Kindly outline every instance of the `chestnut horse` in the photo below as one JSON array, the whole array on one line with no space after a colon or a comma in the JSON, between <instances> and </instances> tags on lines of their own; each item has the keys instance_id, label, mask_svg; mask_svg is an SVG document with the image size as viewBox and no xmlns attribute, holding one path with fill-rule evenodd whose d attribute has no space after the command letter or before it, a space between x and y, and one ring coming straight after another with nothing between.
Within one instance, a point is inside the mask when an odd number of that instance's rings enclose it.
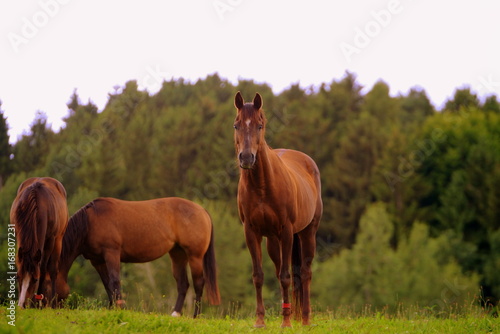
<instances>
[{"instance_id":1,"label":"chestnut horse","mask_svg":"<svg viewBox=\"0 0 500 334\"><path fill-rule=\"evenodd\" d=\"M16 234L18 239L17 266L18 270L17 275L19 281L20 291L18 304L22 309L26 305L28 300L34 297L36 301L43 299L43 293L47 294L48 300L52 302L52 291L55 291L55 281L57 276L63 238L68 222L68 212L66 200L66 192L62 184L53 178L45 177L34 177L26 180L19 186L16 197L11 207L10 216L11 224L15 225ZM44 290L44 283L47 273L52 283L52 288L50 292Z\"/></svg>"},{"instance_id":2,"label":"chestnut horse","mask_svg":"<svg viewBox=\"0 0 500 334\"><path fill-rule=\"evenodd\" d=\"M171 256L173 273L177 286L178 295L172 316L180 316L189 284L187 273L187 264L190 268L195 292L195 303L194 318L200 313L201 296L206 282L209 303L220 304L220 297L217 283L212 220L207 211L199 205L182 198L171 197L142 201L127 201L111 198L98 198L84 206L70 218L67 231L64 235L60 274L58 278L58 293L63 300L69 293L69 287L67 283L68 273L72 264L78 255L82 255L91 262L101 277L111 305L115 303L119 306L125 304L121 296L120 273L120 262L129 263L140 263L152 261L167 253Z\"/></svg>"},{"instance_id":3,"label":"chestnut horse","mask_svg":"<svg viewBox=\"0 0 500 334\"><path fill-rule=\"evenodd\" d=\"M245 103L239 91L234 98L237 114L234 124L234 136L236 152L241 170L237 198L240 219L244 225L246 242L252 257L253 273L253 281L256 291L256 320L255 327L264 327L265 310L262 297L263 273L261 244L263 237L267 237L267 247L268 253L276 268L276 274L281 284L283 322L281 327L290 327L291 305L289 298L289 287L292 282L297 319L300 311L303 325L310 325L310 286L312 275L311 266L315 253L317 232L323 208L321 193L320 174L316 163L307 155L298 151L286 149L270 149L265 140L266 119L262 109L262 98L257 92L252 103ZM293 280L290 274L290 265L293 271Z\"/></svg>"}]
</instances>

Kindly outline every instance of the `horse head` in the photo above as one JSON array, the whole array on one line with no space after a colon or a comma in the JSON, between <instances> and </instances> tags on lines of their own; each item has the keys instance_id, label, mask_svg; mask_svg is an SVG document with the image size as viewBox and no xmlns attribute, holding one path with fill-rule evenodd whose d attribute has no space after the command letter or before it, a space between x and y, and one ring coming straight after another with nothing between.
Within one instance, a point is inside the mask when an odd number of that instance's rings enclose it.
<instances>
[{"instance_id":1,"label":"horse head","mask_svg":"<svg viewBox=\"0 0 500 334\"><path fill-rule=\"evenodd\" d=\"M256 161L258 151L261 145L265 143L265 137L264 139L266 118L262 110L262 97L257 93L251 103L245 103L239 91L236 95L234 104L237 110L237 115L234 124L234 138L236 151L239 162L241 168L246 169L251 169L254 165Z\"/></svg>"}]
</instances>

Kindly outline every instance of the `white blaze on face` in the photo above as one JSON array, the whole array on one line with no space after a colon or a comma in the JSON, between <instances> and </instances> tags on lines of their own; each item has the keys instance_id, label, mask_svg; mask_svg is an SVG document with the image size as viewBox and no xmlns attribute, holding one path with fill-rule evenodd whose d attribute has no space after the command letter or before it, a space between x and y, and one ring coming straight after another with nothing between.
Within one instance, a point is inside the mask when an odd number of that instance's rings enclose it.
<instances>
[{"instance_id":1,"label":"white blaze on face","mask_svg":"<svg viewBox=\"0 0 500 334\"><path fill-rule=\"evenodd\" d=\"M25 299L26 301L26 296L30 281L30 274L26 273L23 280L21 286L21 290L18 305L20 307L24 307Z\"/></svg>"},{"instance_id":2,"label":"white blaze on face","mask_svg":"<svg viewBox=\"0 0 500 334\"><path fill-rule=\"evenodd\" d=\"M245 123L247 127L246 136L246 140L249 144L251 142L250 131L250 127L251 119L247 119L245 122Z\"/></svg>"}]
</instances>

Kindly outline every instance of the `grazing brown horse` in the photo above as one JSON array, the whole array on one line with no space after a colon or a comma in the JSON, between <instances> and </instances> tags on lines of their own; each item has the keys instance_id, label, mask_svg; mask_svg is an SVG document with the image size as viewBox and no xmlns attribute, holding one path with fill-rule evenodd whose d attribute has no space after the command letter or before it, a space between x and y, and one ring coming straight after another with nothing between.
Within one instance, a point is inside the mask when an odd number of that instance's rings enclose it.
<instances>
[{"instance_id":1,"label":"grazing brown horse","mask_svg":"<svg viewBox=\"0 0 500 334\"><path fill-rule=\"evenodd\" d=\"M239 215L244 227L246 242L252 257L253 271L253 281L256 291L256 319L255 327L265 327L264 319L265 311L262 296L263 277L261 244L263 236L267 238L267 251L276 268L276 274L281 284L283 319L282 327L290 327L291 305L289 298L289 288L292 281L296 312L301 312L303 325L310 325L310 285L312 276L311 265L315 254L316 234L322 213L321 185L318 167L310 157L299 151L284 149L270 149L265 140L266 119L262 109L262 97L256 93L252 103L245 103L239 91L234 98L237 114L234 124L234 136L236 152L241 169L238 190L238 203ZM290 265L293 269L293 280L290 274Z\"/></svg>"},{"instance_id":2,"label":"grazing brown horse","mask_svg":"<svg viewBox=\"0 0 500 334\"><path fill-rule=\"evenodd\" d=\"M55 291L55 280L57 276L63 238L68 222L68 212L66 200L66 192L62 184L53 178L45 177L33 177L24 181L18 189L17 195L12 205L10 213L10 220L15 226L18 243L17 263L20 294L18 303L19 307L25 307L27 301L33 297L38 300L43 299L43 293L47 294L48 300L53 301L52 291ZM44 282L47 273L52 283L52 289L48 292L44 290Z\"/></svg>"},{"instance_id":3,"label":"grazing brown horse","mask_svg":"<svg viewBox=\"0 0 500 334\"><path fill-rule=\"evenodd\" d=\"M120 274L120 262L139 263L152 261L167 253L171 256L173 273L177 283L178 296L172 316L180 315L189 284L187 274L187 264L190 268L195 292L195 303L194 318L200 313L200 305L203 289L206 282L209 303L220 304L220 297L217 283L212 221L207 211L196 203L181 198L171 197L144 201L127 201L111 198L98 198L84 206L70 218L67 231L64 235L60 274L58 278L58 293L63 300L69 293L67 279L69 270L76 257L81 254L90 261L99 274L109 297L110 305L116 303L120 307L124 302L121 297Z\"/></svg>"}]
</instances>

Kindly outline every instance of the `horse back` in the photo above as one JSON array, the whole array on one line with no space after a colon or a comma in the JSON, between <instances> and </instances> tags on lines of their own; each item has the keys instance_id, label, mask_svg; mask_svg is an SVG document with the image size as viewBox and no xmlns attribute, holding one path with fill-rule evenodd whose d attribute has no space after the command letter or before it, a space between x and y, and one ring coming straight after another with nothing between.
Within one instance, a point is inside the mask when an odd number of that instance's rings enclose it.
<instances>
[{"instance_id":1,"label":"horse back","mask_svg":"<svg viewBox=\"0 0 500 334\"><path fill-rule=\"evenodd\" d=\"M67 226L68 218L68 212L66 198L66 193L65 189L61 183L55 179L48 177L33 177L26 180L19 186L16 198L13 203L11 210L11 220L17 221L19 224L23 224L19 220L23 219L22 216L31 215L36 215L35 221L43 221L48 224L47 229L52 229L54 234L58 236L62 236Z\"/></svg>"}]
</instances>

